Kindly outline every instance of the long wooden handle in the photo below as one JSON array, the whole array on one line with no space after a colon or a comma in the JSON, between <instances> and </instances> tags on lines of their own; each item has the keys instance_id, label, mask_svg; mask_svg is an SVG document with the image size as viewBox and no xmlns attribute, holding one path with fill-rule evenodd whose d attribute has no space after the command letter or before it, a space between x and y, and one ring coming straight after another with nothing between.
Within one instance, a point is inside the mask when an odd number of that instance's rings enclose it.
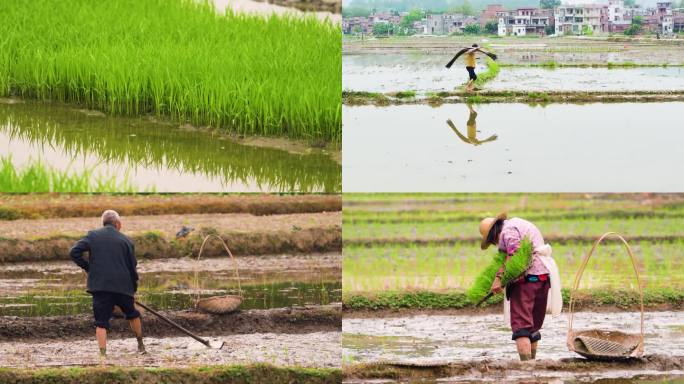
<instances>
[{"instance_id":1,"label":"long wooden handle","mask_svg":"<svg viewBox=\"0 0 684 384\"><path fill-rule=\"evenodd\" d=\"M187 335L191 337L200 342L208 347L211 347L209 341L202 338L194 334L190 331L175 322L144 304L136 300L135 303L139 305L146 310L150 312L168 324L178 329Z\"/></svg>"},{"instance_id":2,"label":"long wooden handle","mask_svg":"<svg viewBox=\"0 0 684 384\"><path fill-rule=\"evenodd\" d=\"M488 299L493 296L493 292L490 292L476 304L475 307L478 307Z\"/></svg>"},{"instance_id":3,"label":"long wooden handle","mask_svg":"<svg viewBox=\"0 0 684 384\"><path fill-rule=\"evenodd\" d=\"M640 297L640 310L641 314L640 325L640 342L636 353L640 356L643 352L644 342L644 311L642 286L635 257L627 241L620 235L614 232L607 232L600 237L593 245L589 253L585 256L575 277L570 297L569 308L569 318L567 340L568 347L572 352L574 349L572 342L573 334L573 320L574 316L573 307L575 294L578 289L581 278L590 258L593 254L598 246L605 238L610 236L615 237L622 242L630 258L634 270Z\"/></svg>"}]
</instances>

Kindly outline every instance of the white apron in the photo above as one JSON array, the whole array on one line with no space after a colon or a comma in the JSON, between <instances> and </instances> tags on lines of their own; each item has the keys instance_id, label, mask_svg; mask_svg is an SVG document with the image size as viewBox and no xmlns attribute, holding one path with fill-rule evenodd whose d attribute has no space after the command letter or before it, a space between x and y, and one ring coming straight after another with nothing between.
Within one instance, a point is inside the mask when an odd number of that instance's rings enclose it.
<instances>
[{"instance_id":1,"label":"white apron","mask_svg":"<svg viewBox=\"0 0 684 384\"><path fill-rule=\"evenodd\" d=\"M552 248L548 243L535 249L534 253L549 271L550 287L547 300L547 314L551 314L553 318L559 316L562 310L562 300L560 276L558 268L552 256ZM504 286L504 321L507 326L510 327L510 301L507 299Z\"/></svg>"}]
</instances>

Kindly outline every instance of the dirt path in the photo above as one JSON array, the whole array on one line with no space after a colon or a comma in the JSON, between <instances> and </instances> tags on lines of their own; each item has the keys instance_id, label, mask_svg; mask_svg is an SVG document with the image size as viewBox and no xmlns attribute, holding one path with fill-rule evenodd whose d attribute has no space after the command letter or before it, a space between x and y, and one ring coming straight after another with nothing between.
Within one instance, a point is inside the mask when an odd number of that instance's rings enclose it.
<instances>
[{"instance_id":1,"label":"dirt path","mask_svg":"<svg viewBox=\"0 0 684 384\"><path fill-rule=\"evenodd\" d=\"M337 225L341 225L341 212L324 212L320 213L271 215L267 216L256 216L249 214L186 214L143 216L122 216L123 227L122 232L129 235L141 232L154 231L162 233L165 237L172 238L182 226L186 226L197 229L204 227L227 229L238 232L285 231L300 228L328 227ZM23 219L12 221L0 221L0 232L4 238L29 239L39 237L47 237L57 235L77 235L84 234L89 230L101 227L101 219L97 217L57 218L30 220Z\"/></svg>"},{"instance_id":2,"label":"dirt path","mask_svg":"<svg viewBox=\"0 0 684 384\"><path fill-rule=\"evenodd\" d=\"M324 253L320 254L294 255L289 254L261 256L243 256L236 259L241 275L247 275L251 273L285 272L300 273L305 273L323 268L328 269L341 269L341 253ZM139 260L137 267L138 273L143 274L147 273L168 272L209 271L218 272L223 271L232 272L232 265L227 258L203 259L199 261L191 258L179 258L181 259ZM11 277L12 273L20 272L24 274L31 272L43 274L82 274L83 272L70 261L52 261L50 262L21 262L3 265L0 275Z\"/></svg>"},{"instance_id":3,"label":"dirt path","mask_svg":"<svg viewBox=\"0 0 684 384\"><path fill-rule=\"evenodd\" d=\"M188 337L175 337L163 338L145 337L148 354L143 356L136 354L136 342L134 338L109 340L107 349L108 355L104 363L111 366L182 367L203 365L265 363L282 366L329 367L340 367L340 331L329 331L297 334L257 333L238 335L221 335L211 339L225 341L226 345L222 350L210 349ZM29 368L74 365L84 366L100 364L97 347L94 337L85 339L65 341L0 342L0 366Z\"/></svg>"},{"instance_id":4,"label":"dirt path","mask_svg":"<svg viewBox=\"0 0 684 384\"><path fill-rule=\"evenodd\" d=\"M160 311L175 322L204 336L213 335L264 333L276 333L299 334L318 332L335 332L340 330L342 313L340 304L335 305L261 310L248 310L225 315L212 315L190 311ZM83 315L44 317L16 317L12 316L0 317L0 341L19 341L57 339L63 340L90 337L93 332L93 322L92 315ZM153 337L162 337L181 336L180 332L150 314L143 313L143 325L146 335ZM110 338L131 337L128 322L122 319L113 319L111 323Z\"/></svg>"}]
</instances>

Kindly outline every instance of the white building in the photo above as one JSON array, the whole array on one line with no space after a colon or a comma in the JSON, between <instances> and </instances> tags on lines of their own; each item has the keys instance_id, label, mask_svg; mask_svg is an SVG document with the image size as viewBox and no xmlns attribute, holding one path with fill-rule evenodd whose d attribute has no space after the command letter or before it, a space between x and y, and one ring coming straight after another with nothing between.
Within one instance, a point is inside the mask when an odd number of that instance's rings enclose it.
<instances>
[{"instance_id":1,"label":"white building","mask_svg":"<svg viewBox=\"0 0 684 384\"><path fill-rule=\"evenodd\" d=\"M585 4L581 5L564 5L557 8L555 12L555 26L556 34L561 35L565 34L570 35L580 35L587 31L594 33L604 33L608 32L608 6L596 4Z\"/></svg>"},{"instance_id":2,"label":"white building","mask_svg":"<svg viewBox=\"0 0 684 384\"><path fill-rule=\"evenodd\" d=\"M609 0L608 11L609 22L624 22L624 17L626 12L624 4L624 0Z\"/></svg>"}]
</instances>

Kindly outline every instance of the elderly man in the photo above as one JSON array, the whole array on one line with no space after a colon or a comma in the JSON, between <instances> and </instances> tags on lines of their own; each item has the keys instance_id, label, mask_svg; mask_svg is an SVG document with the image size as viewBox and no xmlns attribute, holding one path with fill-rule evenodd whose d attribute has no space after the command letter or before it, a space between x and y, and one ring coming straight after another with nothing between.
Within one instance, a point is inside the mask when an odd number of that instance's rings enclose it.
<instances>
[{"instance_id":1,"label":"elderly man","mask_svg":"<svg viewBox=\"0 0 684 384\"><path fill-rule=\"evenodd\" d=\"M110 326L109 321L112 316L114 306L118 306L123 312L137 338L138 346L138 352L142 354L146 353L142 338L142 327L139 313L134 306L134 295L137 289L138 277L136 269L137 262L134 253L134 246L131 240L120 232L122 224L118 213L112 210L107 210L102 215L103 228L91 231L74 245L70 252L71 259L88 274L87 290L92 296L96 330L96 336L101 355L106 356L106 347L107 331ZM87 261L83 257L84 252L90 253Z\"/></svg>"}]
</instances>

